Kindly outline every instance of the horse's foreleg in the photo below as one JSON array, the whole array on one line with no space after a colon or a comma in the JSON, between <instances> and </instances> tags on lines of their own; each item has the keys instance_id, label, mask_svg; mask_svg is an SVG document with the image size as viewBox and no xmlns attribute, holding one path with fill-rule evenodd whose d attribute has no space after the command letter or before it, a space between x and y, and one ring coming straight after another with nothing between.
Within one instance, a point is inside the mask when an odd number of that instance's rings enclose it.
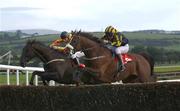
<instances>
[{"instance_id":1,"label":"horse's foreleg","mask_svg":"<svg viewBox=\"0 0 180 111\"><path fill-rule=\"evenodd\" d=\"M88 67L85 67L83 70L88 72L89 73L94 77L100 77L100 73L101 73L100 69L96 69Z\"/></svg>"},{"instance_id":2,"label":"horse's foreleg","mask_svg":"<svg viewBox=\"0 0 180 111\"><path fill-rule=\"evenodd\" d=\"M40 76L43 82L43 84L47 84L43 78L42 77L43 73L46 73L44 72L38 71L34 71L32 74L32 76L30 81L30 85L31 85L35 84L33 83L35 76L36 75Z\"/></svg>"},{"instance_id":3,"label":"horse's foreleg","mask_svg":"<svg viewBox=\"0 0 180 111\"><path fill-rule=\"evenodd\" d=\"M33 83L35 76L38 71L34 71L32 74L31 79L29 83L31 85L35 85Z\"/></svg>"},{"instance_id":4,"label":"horse's foreleg","mask_svg":"<svg viewBox=\"0 0 180 111\"><path fill-rule=\"evenodd\" d=\"M58 73L56 72L44 72L41 76L42 80L44 85L48 85L45 81L46 80L49 82L51 80L57 81L59 79L57 77ZM44 80L44 81L43 81L43 80Z\"/></svg>"}]
</instances>

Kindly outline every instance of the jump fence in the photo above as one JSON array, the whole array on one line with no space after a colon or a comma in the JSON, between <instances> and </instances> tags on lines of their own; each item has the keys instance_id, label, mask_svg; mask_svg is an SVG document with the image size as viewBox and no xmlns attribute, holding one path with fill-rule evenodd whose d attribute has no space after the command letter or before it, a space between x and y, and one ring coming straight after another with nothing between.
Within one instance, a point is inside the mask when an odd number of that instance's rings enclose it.
<instances>
[{"instance_id":1,"label":"jump fence","mask_svg":"<svg viewBox=\"0 0 180 111\"><path fill-rule=\"evenodd\" d=\"M166 83L169 81L163 81L156 83L145 83L141 84L137 83L131 84L115 84L109 85L111 84L93 85L83 85L78 87L72 86L55 86L51 87L37 86L31 86L27 87L20 84L19 79L20 74L19 74L21 70L27 72L25 73L26 81L26 85L29 85L29 73L36 71L45 71L41 68L29 67L23 68L18 66L14 66L0 65L0 71L6 70L7 74L7 85L0 85L0 111L118 111L162 111L180 111L180 82L174 82ZM10 70L16 70L16 84L17 86L11 85L10 76L11 75ZM36 85L38 85L38 80L36 76Z\"/></svg>"},{"instance_id":2,"label":"jump fence","mask_svg":"<svg viewBox=\"0 0 180 111\"><path fill-rule=\"evenodd\" d=\"M121 84L111 85L107 84L101 85L85 85L77 87L73 86L55 86L51 87L37 86L28 86L30 87L22 86L14 86L10 85L10 86L4 85L6 86L0 86L0 111L180 111L180 82L172 82L166 83L168 82L158 83L146 83L140 84L136 83L132 84Z\"/></svg>"}]
</instances>

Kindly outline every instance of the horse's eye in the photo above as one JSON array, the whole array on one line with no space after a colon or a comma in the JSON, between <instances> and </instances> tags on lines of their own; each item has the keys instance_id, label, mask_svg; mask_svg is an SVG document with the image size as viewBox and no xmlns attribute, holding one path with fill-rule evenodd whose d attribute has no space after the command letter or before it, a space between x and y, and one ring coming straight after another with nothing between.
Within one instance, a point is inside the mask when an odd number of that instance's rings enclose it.
<instances>
[{"instance_id":1,"label":"horse's eye","mask_svg":"<svg viewBox=\"0 0 180 111\"><path fill-rule=\"evenodd\" d=\"M75 40L71 43L73 43L74 46L76 44L76 40Z\"/></svg>"}]
</instances>

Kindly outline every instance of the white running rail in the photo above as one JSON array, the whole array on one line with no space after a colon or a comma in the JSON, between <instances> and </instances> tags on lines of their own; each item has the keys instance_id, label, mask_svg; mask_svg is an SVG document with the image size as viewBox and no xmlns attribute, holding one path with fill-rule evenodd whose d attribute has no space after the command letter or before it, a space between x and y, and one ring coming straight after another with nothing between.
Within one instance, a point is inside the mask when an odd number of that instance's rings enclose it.
<instances>
[{"instance_id":1,"label":"white running rail","mask_svg":"<svg viewBox=\"0 0 180 111\"><path fill-rule=\"evenodd\" d=\"M26 84L28 87L29 83L29 73L35 71L44 71L44 69L43 68L33 67L25 67L25 68L18 66L3 65L0 64L0 70L6 70L7 72L7 85L10 85L10 70L13 70L11 69L16 70L16 85L20 85L19 82L20 84L19 79L19 72L20 70L25 71L26 71ZM38 78L36 74L35 79L35 84L37 87L38 83Z\"/></svg>"}]
</instances>

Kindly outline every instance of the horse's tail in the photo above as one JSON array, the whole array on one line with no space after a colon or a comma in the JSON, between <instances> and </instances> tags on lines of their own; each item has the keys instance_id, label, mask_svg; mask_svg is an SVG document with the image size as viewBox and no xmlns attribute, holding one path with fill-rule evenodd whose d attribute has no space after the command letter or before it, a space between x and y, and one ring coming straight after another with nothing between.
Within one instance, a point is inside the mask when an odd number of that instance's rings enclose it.
<instances>
[{"instance_id":1,"label":"horse's tail","mask_svg":"<svg viewBox=\"0 0 180 111\"><path fill-rule=\"evenodd\" d=\"M151 70L151 75L153 76L154 69L154 65L155 63L153 57L147 53L143 52L138 53L145 58L148 62L150 64Z\"/></svg>"}]
</instances>

